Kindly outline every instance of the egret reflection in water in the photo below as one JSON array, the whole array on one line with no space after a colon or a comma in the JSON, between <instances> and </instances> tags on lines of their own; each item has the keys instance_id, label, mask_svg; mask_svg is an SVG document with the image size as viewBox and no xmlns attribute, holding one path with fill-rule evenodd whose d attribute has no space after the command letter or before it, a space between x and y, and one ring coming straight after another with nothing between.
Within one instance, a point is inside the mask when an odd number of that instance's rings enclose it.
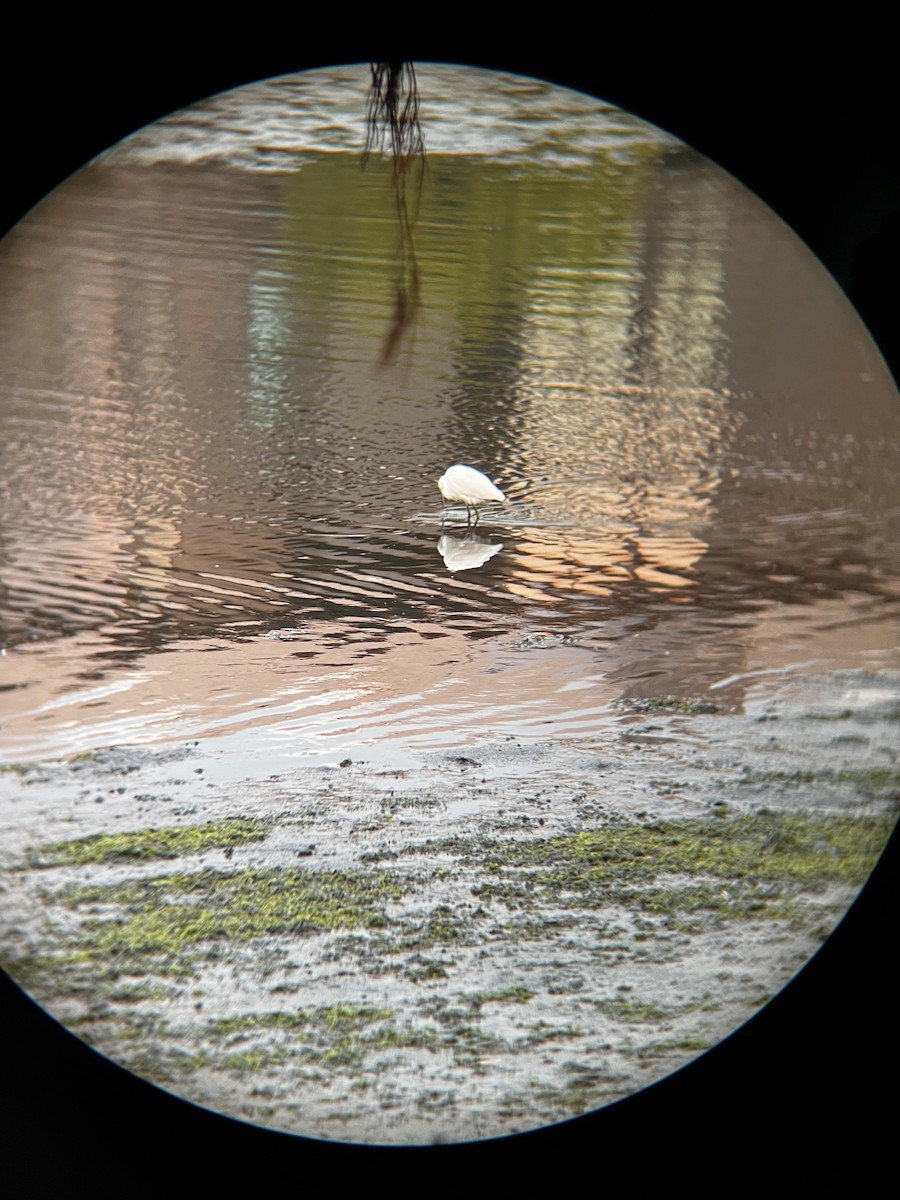
<instances>
[{"instance_id":1,"label":"egret reflection in water","mask_svg":"<svg viewBox=\"0 0 900 1200\"><path fill-rule=\"evenodd\" d=\"M437 547L448 570L454 572L472 569L483 565L503 548L503 543L492 542L473 534L460 537L450 534L443 534L438 541Z\"/></svg>"}]
</instances>

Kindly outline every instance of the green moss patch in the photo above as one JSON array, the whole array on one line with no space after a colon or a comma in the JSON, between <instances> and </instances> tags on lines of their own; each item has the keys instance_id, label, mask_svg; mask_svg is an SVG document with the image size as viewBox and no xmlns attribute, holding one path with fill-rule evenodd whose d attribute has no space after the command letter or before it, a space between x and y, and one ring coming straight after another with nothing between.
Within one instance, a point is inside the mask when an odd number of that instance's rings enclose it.
<instances>
[{"instance_id":1,"label":"green moss patch","mask_svg":"<svg viewBox=\"0 0 900 1200\"><path fill-rule=\"evenodd\" d=\"M149 829L113 834L96 834L82 838L33 846L27 852L29 866L41 868L73 865L106 864L139 860L170 859L217 849L229 849L240 845L265 840L272 826L264 821L249 819L230 819L194 826Z\"/></svg>"},{"instance_id":2,"label":"green moss patch","mask_svg":"<svg viewBox=\"0 0 900 1200\"><path fill-rule=\"evenodd\" d=\"M891 831L893 820L830 815L815 817L768 812L749 816L616 825L575 834L540 840L508 842L499 853L498 845L484 846L485 853L506 866L536 867L539 880L577 886L580 881L590 882L605 879L651 879L663 874L713 875L720 878L783 881L817 885L834 881L860 885L870 872Z\"/></svg>"},{"instance_id":3,"label":"green moss patch","mask_svg":"<svg viewBox=\"0 0 900 1200\"><path fill-rule=\"evenodd\" d=\"M455 852L467 858L482 857L484 868L496 877L472 889L483 900L500 899L510 906L528 908L551 892L558 907L618 904L659 916L706 911L727 919L761 916L792 918L797 915L790 898L802 892L815 892L832 883L861 887L881 852L894 824L889 817L815 816L767 812L746 816L715 815L701 820L660 821L639 825L623 823L562 837L494 841L464 848L457 840Z\"/></svg>"},{"instance_id":4,"label":"green moss patch","mask_svg":"<svg viewBox=\"0 0 900 1200\"><path fill-rule=\"evenodd\" d=\"M393 1010L389 1008L378 1009L368 1006L353 1006L337 1004L295 1012L276 1012L257 1014L246 1014L236 1017L219 1019L208 1024L207 1031L214 1035L244 1034L271 1029L293 1032L316 1028L329 1032L336 1031L348 1031L363 1028L375 1022L383 1021L393 1016Z\"/></svg>"},{"instance_id":5,"label":"green moss patch","mask_svg":"<svg viewBox=\"0 0 900 1200\"><path fill-rule=\"evenodd\" d=\"M595 1002L596 1007L604 1014L616 1020L631 1024L648 1023L655 1025L679 1015L684 1009L667 1009L651 1003L642 1003L629 999L609 999Z\"/></svg>"},{"instance_id":6,"label":"green moss patch","mask_svg":"<svg viewBox=\"0 0 900 1200\"><path fill-rule=\"evenodd\" d=\"M224 1052L215 1054L215 1060L220 1066L233 1071L254 1071L290 1060L307 1064L319 1064L333 1068L359 1067L369 1054L390 1049L427 1049L433 1052L441 1043L456 1048L457 1039L430 1027L419 1028L384 1025L395 1015L392 1009L337 1004L307 1010L243 1015L211 1022L204 1033L217 1042L224 1039L232 1044ZM280 1036L277 1042L268 1040L256 1045L248 1044L239 1049L234 1047L234 1042L249 1042L274 1031Z\"/></svg>"},{"instance_id":7,"label":"green moss patch","mask_svg":"<svg viewBox=\"0 0 900 1200\"><path fill-rule=\"evenodd\" d=\"M400 886L385 873L318 872L295 869L243 870L228 874L212 871L157 877L115 885L61 888L52 898L76 909L91 904L118 908L111 917L86 917L77 943L92 956L160 956L177 960L202 943L241 943L258 936L286 933L305 933L385 923L383 904L402 895Z\"/></svg>"},{"instance_id":8,"label":"green moss patch","mask_svg":"<svg viewBox=\"0 0 900 1200\"><path fill-rule=\"evenodd\" d=\"M667 1056L673 1053L691 1052L695 1054L709 1050L710 1044L707 1040L692 1038L684 1038L686 1039L661 1041L652 1043L639 1049L638 1054L639 1058L643 1060Z\"/></svg>"},{"instance_id":9,"label":"green moss patch","mask_svg":"<svg viewBox=\"0 0 900 1200\"><path fill-rule=\"evenodd\" d=\"M667 695L660 697L638 698L629 698L622 701L619 706L630 712L646 714L655 713L673 713L685 715L699 715L720 712L720 706L708 700Z\"/></svg>"},{"instance_id":10,"label":"green moss patch","mask_svg":"<svg viewBox=\"0 0 900 1200\"><path fill-rule=\"evenodd\" d=\"M520 1004L526 1003L533 998L534 992L523 986L514 986L494 991L482 992L473 995L470 1002L472 1009L480 1009L485 1003L503 1003L512 1002Z\"/></svg>"}]
</instances>

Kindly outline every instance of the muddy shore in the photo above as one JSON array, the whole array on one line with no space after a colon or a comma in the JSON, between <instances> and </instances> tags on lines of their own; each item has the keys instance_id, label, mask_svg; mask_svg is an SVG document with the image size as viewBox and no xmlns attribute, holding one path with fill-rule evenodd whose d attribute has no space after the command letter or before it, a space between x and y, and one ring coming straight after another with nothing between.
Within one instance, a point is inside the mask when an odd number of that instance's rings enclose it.
<instances>
[{"instance_id":1,"label":"muddy shore","mask_svg":"<svg viewBox=\"0 0 900 1200\"><path fill-rule=\"evenodd\" d=\"M209 742L153 750L119 747L52 764L13 764L0 771L0 850L5 868L0 903L0 962L31 995L88 1044L180 1097L260 1125L324 1139L385 1144L472 1140L531 1129L604 1106L661 1078L731 1033L792 978L840 920L874 865L893 827L900 795L900 672L839 672L762 689L737 715L679 696L634 703L595 737L566 741L491 740L394 770L356 760L241 779Z\"/></svg>"}]
</instances>

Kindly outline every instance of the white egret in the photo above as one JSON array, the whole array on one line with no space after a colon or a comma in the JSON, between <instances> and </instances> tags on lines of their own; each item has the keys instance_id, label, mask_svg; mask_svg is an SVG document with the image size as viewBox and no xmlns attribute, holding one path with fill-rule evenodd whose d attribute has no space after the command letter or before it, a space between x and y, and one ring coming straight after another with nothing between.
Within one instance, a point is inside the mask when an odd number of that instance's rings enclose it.
<instances>
[{"instance_id":1,"label":"white egret","mask_svg":"<svg viewBox=\"0 0 900 1200\"><path fill-rule=\"evenodd\" d=\"M505 495L486 475L474 468L463 464L454 464L448 468L438 481L438 486L444 501L461 501L466 507L468 520L466 524L478 524L478 505L491 501L505 501ZM471 516L474 510L474 522Z\"/></svg>"}]
</instances>

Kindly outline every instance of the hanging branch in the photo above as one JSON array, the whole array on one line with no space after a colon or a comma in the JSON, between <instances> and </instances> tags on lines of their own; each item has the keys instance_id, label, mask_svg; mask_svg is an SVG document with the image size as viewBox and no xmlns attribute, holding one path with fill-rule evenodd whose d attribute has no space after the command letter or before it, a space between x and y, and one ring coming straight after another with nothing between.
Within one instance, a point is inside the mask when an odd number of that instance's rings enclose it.
<instances>
[{"instance_id":1,"label":"hanging branch","mask_svg":"<svg viewBox=\"0 0 900 1200\"><path fill-rule=\"evenodd\" d=\"M367 133L362 165L364 169L370 155L376 148L383 152L389 132L395 173L403 175L413 161L424 156L424 137L418 120L419 102L414 66L410 63L376 63L371 65L372 83L368 98L366 115Z\"/></svg>"},{"instance_id":2,"label":"hanging branch","mask_svg":"<svg viewBox=\"0 0 900 1200\"><path fill-rule=\"evenodd\" d=\"M424 169L424 138L418 119L419 103L414 66L410 63L377 63L371 65L372 83L368 96L366 118L366 140L362 163L364 169L372 152L376 149L383 152L389 136L393 165L393 187L397 211L399 239L398 274L395 286L395 313L383 343L380 364L385 365L393 361L405 334L412 324L419 306L419 275L413 236L419 195L416 190L412 217L407 204L407 172L414 162ZM417 187L421 189L422 173L417 178Z\"/></svg>"}]
</instances>

